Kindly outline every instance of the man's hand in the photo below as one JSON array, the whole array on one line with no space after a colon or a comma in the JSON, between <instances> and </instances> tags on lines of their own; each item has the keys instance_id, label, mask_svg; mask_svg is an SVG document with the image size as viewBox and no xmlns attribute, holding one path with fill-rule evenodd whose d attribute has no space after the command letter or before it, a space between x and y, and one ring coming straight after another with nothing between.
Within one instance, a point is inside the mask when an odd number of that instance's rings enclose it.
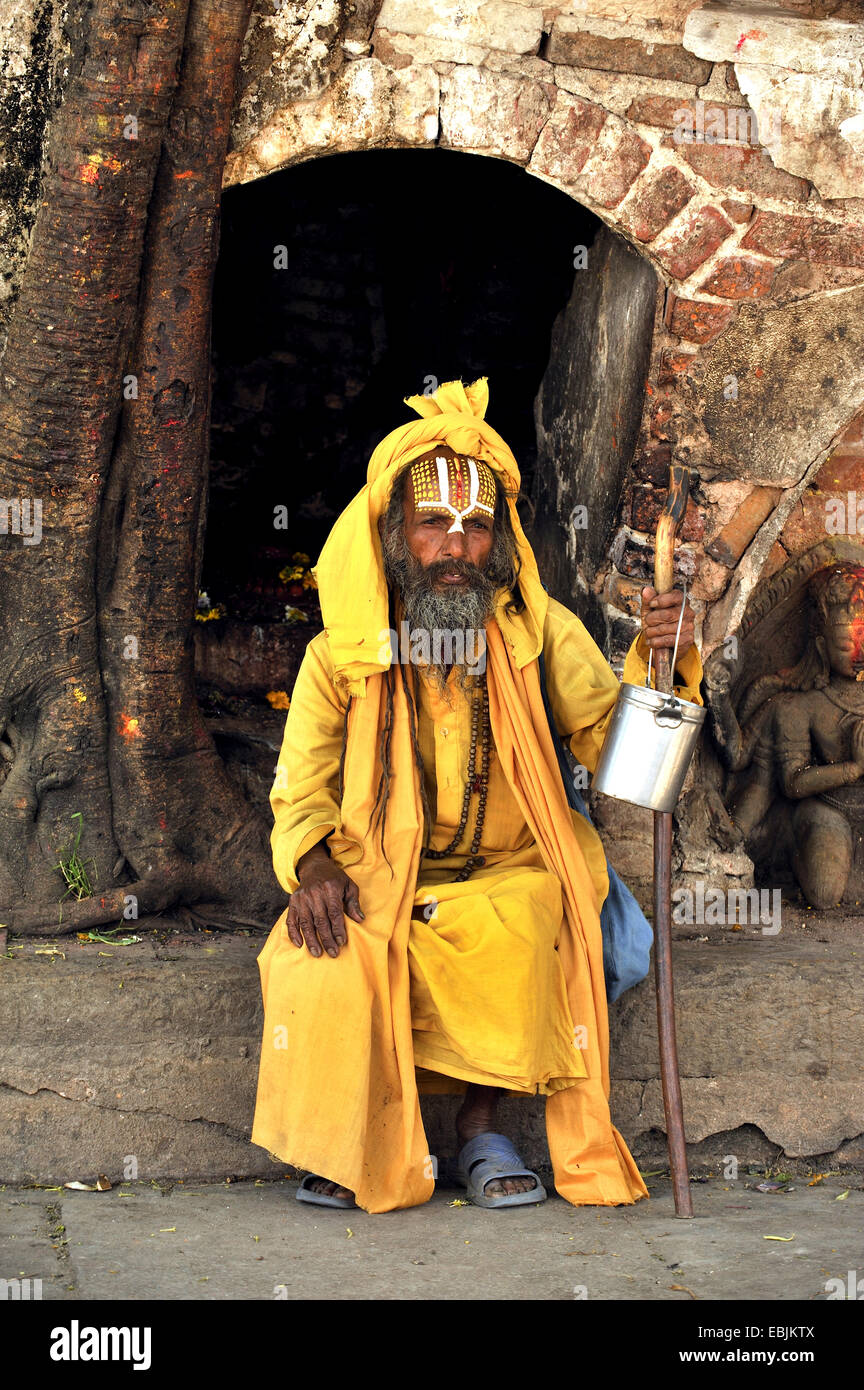
<instances>
[{"instance_id":1,"label":"man's hand","mask_svg":"<svg viewBox=\"0 0 864 1390\"><path fill-rule=\"evenodd\" d=\"M642 588L642 628L646 643L655 652L662 648L674 648L676 631L684 595L681 590L675 589L659 594L651 585ZM693 645L695 634L695 615L688 601L685 607L678 647L678 661Z\"/></svg>"},{"instance_id":2,"label":"man's hand","mask_svg":"<svg viewBox=\"0 0 864 1390\"><path fill-rule=\"evenodd\" d=\"M319 843L298 860L297 873L300 887L290 896L285 928L295 947L302 948L304 941L311 955L318 958L324 949L331 958L337 957L340 949L347 944L346 914L360 923L365 915L360 908L358 887L343 870L333 863L327 851Z\"/></svg>"}]
</instances>

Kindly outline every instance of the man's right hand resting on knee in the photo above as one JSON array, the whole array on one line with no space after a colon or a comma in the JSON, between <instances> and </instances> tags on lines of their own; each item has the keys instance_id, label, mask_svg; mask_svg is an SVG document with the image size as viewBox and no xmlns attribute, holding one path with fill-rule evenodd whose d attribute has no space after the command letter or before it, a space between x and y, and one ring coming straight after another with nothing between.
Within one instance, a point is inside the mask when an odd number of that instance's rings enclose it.
<instances>
[{"instance_id":1,"label":"man's right hand resting on knee","mask_svg":"<svg viewBox=\"0 0 864 1390\"><path fill-rule=\"evenodd\" d=\"M289 938L296 947L302 948L304 941L311 955L318 958L324 950L331 958L337 957L341 948L347 945L346 915L358 922L364 921L357 886L341 868L334 863L322 842L314 846L299 859L297 866L298 888L290 897L287 913L286 926Z\"/></svg>"}]
</instances>

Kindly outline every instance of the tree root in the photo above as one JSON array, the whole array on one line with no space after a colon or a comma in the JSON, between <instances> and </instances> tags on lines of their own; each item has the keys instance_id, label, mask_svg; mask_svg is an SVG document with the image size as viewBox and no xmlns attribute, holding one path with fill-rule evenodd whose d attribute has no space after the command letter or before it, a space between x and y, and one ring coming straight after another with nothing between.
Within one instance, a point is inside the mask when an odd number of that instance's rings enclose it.
<instances>
[{"instance_id":1,"label":"tree root","mask_svg":"<svg viewBox=\"0 0 864 1390\"><path fill-rule=\"evenodd\" d=\"M46 907L0 909L0 926L7 928L11 934L41 937L68 935L111 923L134 930L135 922L139 917L157 915L175 907L190 926L231 931L241 926L269 931L281 911L278 902L279 890L274 890L273 919L268 921L233 915L230 897L218 901L211 869L185 865L182 870L157 873L98 895L62 905L62 916L59 922L46 922ZM136 917L131 919L125 915L130 897L136 900ZM192 911L191 903L199 904L199 911Z\"/></svg>"}]
</instances>

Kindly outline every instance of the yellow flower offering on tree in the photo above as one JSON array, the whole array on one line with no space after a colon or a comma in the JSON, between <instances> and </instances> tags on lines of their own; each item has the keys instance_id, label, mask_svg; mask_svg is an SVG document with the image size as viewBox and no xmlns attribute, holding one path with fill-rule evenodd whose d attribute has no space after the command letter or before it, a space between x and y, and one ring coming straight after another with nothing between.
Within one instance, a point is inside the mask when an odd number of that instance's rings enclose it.
<instances>
[{"instance_id":1,"label":"yellow flower offering on tree","mask_svg":"<svg viewBox=\"0 0 864 1390\"><path fill-rule=\"evenodd\" d=\"M199 610L195 612L195 617L196 621L207 621L219 619L225 616L224 610L219 604L204 611Z\"/></svg>"},{"instance_id":2,"label":"yellow flower offering on tree","mask_svg":"<svg viewBox=\"0 0 864 1390\"><path fill-rule=\"evenodd\" d=\"M285 691L271 691L266 694L266 698L273 709L288 710L290 706L290 698Z\"/></svg>"}]
</instances>

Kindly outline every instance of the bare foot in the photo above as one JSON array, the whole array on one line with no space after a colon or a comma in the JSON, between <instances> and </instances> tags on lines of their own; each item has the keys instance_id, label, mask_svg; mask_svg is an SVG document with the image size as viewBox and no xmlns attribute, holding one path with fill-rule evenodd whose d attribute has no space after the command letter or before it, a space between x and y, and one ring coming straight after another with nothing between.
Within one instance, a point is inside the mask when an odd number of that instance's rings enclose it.
<instances>
[{"instance_id":1,"label":"bare foot","mask_svg":"<svg viewBox=\"0 0 864 1390\"><path fill-rule=\"evenodd\" d=\"M487 1132L496 1132L495 1119L500 1092L495 1088L469 1084L463 1104L456 1118L457 1145L460 1150L470 1139ZM534 1178L522 1177L506 1178L490 1180L483 1189L486 1196L509 1195L530 1191L538 1185Z\"/></svg>"},{"instance_id":2,"label":"bare foot","mask_svg":"<svg viewBox=\"0 0 864 1390\"><path fill-rule=\"evenodd\" d=\"M355 1196L353 1192L333 1182L323 1178L317 1178L307 1184L307 1189L324 1195L353 1200Z\"/></svg>"}]
</instances>

